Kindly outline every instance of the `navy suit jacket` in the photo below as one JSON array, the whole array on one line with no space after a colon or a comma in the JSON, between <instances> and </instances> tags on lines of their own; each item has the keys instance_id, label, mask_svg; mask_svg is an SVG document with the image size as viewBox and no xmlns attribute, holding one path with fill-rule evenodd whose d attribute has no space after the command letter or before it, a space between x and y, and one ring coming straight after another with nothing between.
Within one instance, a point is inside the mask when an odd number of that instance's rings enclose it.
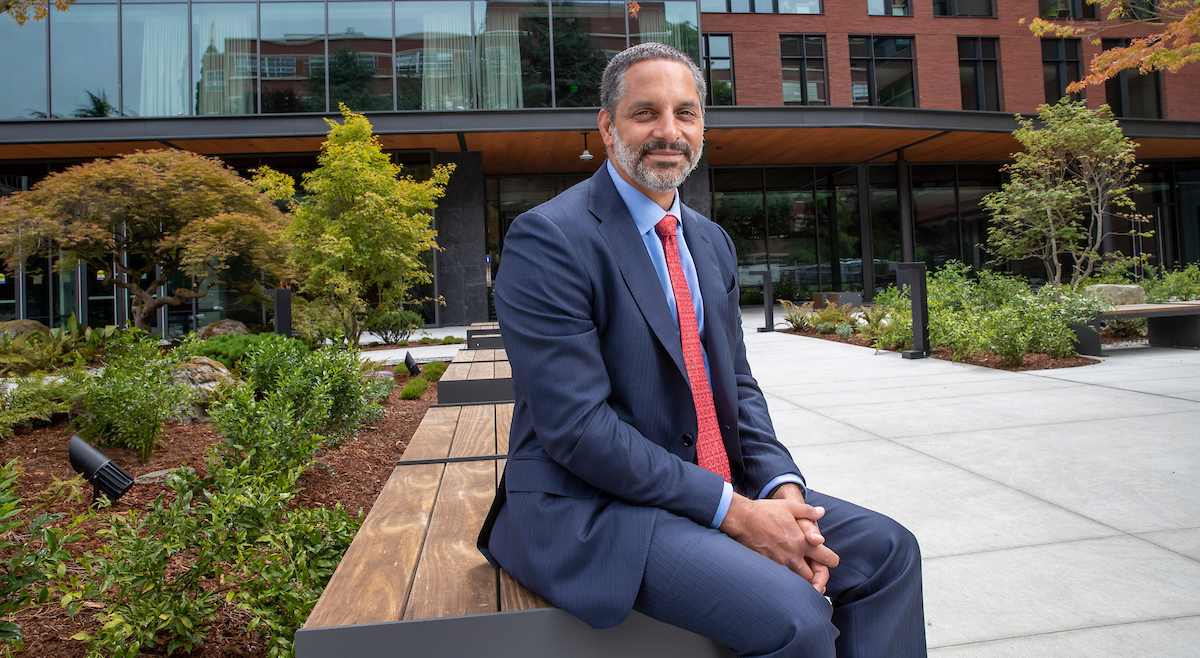
<instances>
[{"instance_id":1,"label":"navy suit jacket","mask_svg":"<svg viewBox=\"0 0 1200 658\"><path fill-rule=\"evenodd\" d=\"M696 465L697 422L677 327L640 234L604 166L594 176L517 218L506 235L495 291L496 309L513 374L515 400L505 477L478 544L489 561L556 605L599 629L624 621L638 594L658 508L709 527L719 506L723 485L721 477ZM681 224L695 264L704 306L704 340L716 413L729 456L734 490L754 498L777 475L799 472L787 450L776 440L763 396L751 374L742 339L736 257L731 240L719 226L683 206Z\"/></svg>"}]
</instances>

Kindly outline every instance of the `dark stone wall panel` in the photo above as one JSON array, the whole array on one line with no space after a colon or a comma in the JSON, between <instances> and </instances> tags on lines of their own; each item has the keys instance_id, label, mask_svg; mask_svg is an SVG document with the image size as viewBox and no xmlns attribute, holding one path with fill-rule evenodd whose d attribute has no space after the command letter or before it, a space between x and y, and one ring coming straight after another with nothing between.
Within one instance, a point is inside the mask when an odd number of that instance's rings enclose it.
<instances>
[{"instance_id":1,"label":"dark stone wall panel","mask_svg":"<svg viewBox=\"0 0 1200 658\"><path fill-rule=\"evenodd\" d=\"M437 291L445 299L445 305L440 310L440 323L444 326L461 326L488 320L485 250L485 189L482 164L482 152L443 152L434 154L434 165L453 163L457 166L448 184L445 197L440 202L436 212L436 225L440 250L437 255Z\"/></svg>"}]
</instances>

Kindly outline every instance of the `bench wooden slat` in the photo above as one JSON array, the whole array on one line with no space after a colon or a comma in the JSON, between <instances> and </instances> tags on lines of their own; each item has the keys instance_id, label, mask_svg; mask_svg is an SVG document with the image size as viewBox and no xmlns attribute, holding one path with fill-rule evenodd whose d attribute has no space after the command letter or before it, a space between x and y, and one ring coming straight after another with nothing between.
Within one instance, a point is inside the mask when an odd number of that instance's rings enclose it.
<instances>
[{"instance_id":1,"label":"bench wooden slat","mask_svg":"<svg viewBox=\"0 0 1200 658\"><path fill-rule=\"evenodd\" d=\"M500 379L511 378L512 376L511 364L507 361L495 361L495 378Z\"/></svg>"},{"instance_id":2,"label":"bench wooden slat","mask_svg":"<svg viewBox=\"0 0 1200 658\"><path fill-rule=\"evenodd\" d=\"M477 351L464 349L457 352L451 361L451 364L468 363L473 362L477 354Z\"/></svg>"},{"instance_id":3,"label":"bench wooden slat","mask_svg":"<svg viewBox=\"0 0 1200 658\"><path fill-rule=\"evenodd\" d=\"M412 582L445 467L439 463L396 467L306 622L306 628L393 621L402 619L404 603Z\"/></svg>"},{"instance_id":4,"label":"bench wooden slat","mask_svg":"<svg viewBox=\"0 0 1200 658\"><path fill-rule=\"evenodd\" d=\"M449 457L463 457L496 454L496 406L487 404L463 406L460 412L453 443Z\"/></svg>"},{"instance_id":5,"label":"bench wooden slat","mask_svg":"<svg viewBox=\"0 0 1200 658\"><path fill-rule=\"evenodd\" d=\"M468 379L472 363L466 362L464 363L451 363L443 374L439 381L464 381Z\"/></svg>"},{"instance_id":6,"label":"bench wooden slat","mask_svg":"<svg viewBox=\"0 0 1200 658\"><path fill-rule=\"evenodd\" d=\"M451 445L455 435L462 407L430 407L406 448L402 458L406 460L418 460L446 458L450 453Z\"/></svg>"},{"instance_id":7,"label":"bench wooden slat","mask_svg":"<svg viewBox=\"0 0 1200 658\"><path fill-rule=\"evenodd\" d=\"M490 361L477 361L473 362L468 377L469 380L495 379L495 363Z\"/></svg>"},{"instance_id":8,"label":"bench wooden slat","mask_svg":"<svg viewBox=\"0 0 1200 658\"><path fill-rule=\"evenodd\" d=\"M447 464L409 597L404 612L404 619L421 619L493 612L498 612L496 571L488 564L476 546L477 535L492 502L496 467L495 461L488 460Z\"/></svg>"},{"instance_id":9,"label":"bench wooden slat","mask_svg":"<svg viewBox=\"0 0 1200 658\"><path fill-rule=\"evenodd\" d=\"M507 454L509 446L509 437L511 426L511 420L515 403L501 403L496 405L496 434L497 454Z\"/></svg>"},{"instance_id":10,"label":"bench wooden slat","mask_svg":"<svg viewBox=\"0 0 1200 658\"><path fill-rule=\"evenodd\" d=\"M504 571L500 570L499 574L500 596L500 611L514 611L553 607L547 600L523 586Z\"/></svg>"}]
</instances>

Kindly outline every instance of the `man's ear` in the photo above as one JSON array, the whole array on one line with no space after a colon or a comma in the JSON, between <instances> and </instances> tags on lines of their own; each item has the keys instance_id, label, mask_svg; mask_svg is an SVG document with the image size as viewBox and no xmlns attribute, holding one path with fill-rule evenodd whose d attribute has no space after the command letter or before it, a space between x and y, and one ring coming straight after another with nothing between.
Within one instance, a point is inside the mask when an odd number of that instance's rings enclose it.
<instances>
[{"instance_id":1,"label":"man's ear","mask_svg":"<svg viewBox=\"0 0 1200 658\"><path fill-rule=\"evenodd\" d=\"M612 135L612 121L605 109L601 109L598 113L598 128L607 151L611 153L613 144Z\"/></svg>"}]
</instances>

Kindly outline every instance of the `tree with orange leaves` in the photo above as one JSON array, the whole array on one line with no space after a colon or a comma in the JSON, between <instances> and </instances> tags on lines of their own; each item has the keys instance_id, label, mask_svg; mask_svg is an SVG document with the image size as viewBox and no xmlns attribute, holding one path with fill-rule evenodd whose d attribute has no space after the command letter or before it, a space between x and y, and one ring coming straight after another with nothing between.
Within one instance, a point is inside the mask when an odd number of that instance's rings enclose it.
<instances>
[{"instance_id":1,"label":"tree with orange leaves","mask_svg":"<svg viewBox=\"0 0 1200 658\"><path fill-rule=\"evenodd\" d=\"M49 10L49 3L45 0L0 0L0 14L7 13L15 19L18 25L22 25L31 17L36 21L47 17ZM65 11L76 0L53 0L54 7L60 11Z\"/></svg>"},{"instance_id":2,"label":"tree with orange leaves","mask_svg":"<svg viewBox=\"0 0 1200 658\"><path fill-rule=\"evenodd\" d=\"M1070 21L1064 22L1034 18L1029 27L1037 36L1088 37L1098 44L1100 35L1118 24L1125 25L1132 23L1162 26L1162 31L1146 37L1132 39L1128 46L1111 48L1092 58L1090 74L1067 87L1068 92L1077 93L1087 86L1100 84L1124 70L1137 68L1142 74L1157 70L1175 72L1188 63L1200 60L1200 0L1160 0L1147 2L1124 0L1084 0L1096 6L1097 15L1104 19L1103 23L1084 26Z\"/></svg>"}]
</instances>

